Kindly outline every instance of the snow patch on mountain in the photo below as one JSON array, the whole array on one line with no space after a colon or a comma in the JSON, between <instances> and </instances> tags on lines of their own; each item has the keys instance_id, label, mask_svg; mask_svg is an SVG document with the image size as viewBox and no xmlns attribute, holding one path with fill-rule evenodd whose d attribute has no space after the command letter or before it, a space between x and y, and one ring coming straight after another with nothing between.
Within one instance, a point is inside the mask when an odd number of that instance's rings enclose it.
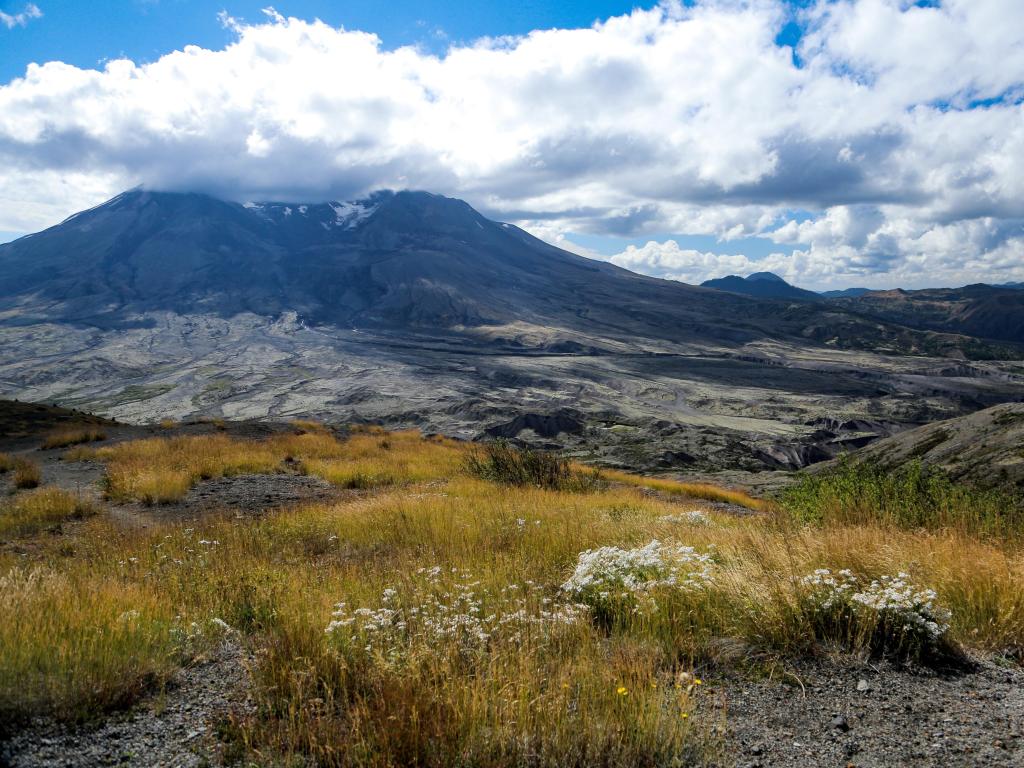
<instances>
[{"instance_id":1,"label":"snow patch on mountain","mask_svg":"<svg viewBox=\"0 0 1024 768\"><path fill-rule=\"evenodd\" d=\"M378 208L379 204L368 204L362 201L354 202L334 202L329 204L336 214L335 225L347 229L353 229L371 216Z\"/></svg>"}]
</instances>

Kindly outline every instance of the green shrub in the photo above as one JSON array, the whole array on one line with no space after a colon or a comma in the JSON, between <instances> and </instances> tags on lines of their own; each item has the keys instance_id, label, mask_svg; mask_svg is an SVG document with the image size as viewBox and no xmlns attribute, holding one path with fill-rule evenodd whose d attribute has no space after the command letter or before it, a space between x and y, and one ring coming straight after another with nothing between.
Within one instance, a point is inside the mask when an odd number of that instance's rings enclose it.
<instances>
[{"instance_id":1,"label":"green shrub","mask_svg":"<svg viewBox=\"0 0 1024 768\"><path fill-rule=\"evenodd\" d=\"M802 522L851 524L884 523L906 528L954 529L966 532L1000 535L1018 534L1024 531L1024 504L1021 499L1000 491L979 489L956 483L942 470L916 461L896 469L888 469L878 463L843 461L827 472L807 475L796 485L782 492L780 500L783 507Z\"/></svg>"},{"instance_id":2,"label":"green shrub","mask_svg":"<svg viewBox=\"0 0 1024 768\"><path fill-rule=\"evenodd\" d=\"M597 489L605 485L598 471L581 471L573 467L571 463L547 452L530 449L520 449L502 440L485 445L469 454L466 460L466 467L470 474L495 483L519 486L532 486L550 490L575 491L584 492Z\"/></svg>"}]
</instances>

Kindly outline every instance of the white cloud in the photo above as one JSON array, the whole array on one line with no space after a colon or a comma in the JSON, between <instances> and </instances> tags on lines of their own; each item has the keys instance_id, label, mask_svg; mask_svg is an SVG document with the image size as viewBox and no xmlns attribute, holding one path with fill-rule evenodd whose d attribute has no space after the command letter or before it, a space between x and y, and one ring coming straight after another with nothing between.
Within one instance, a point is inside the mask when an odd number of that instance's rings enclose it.
<instances>
[{"instance_id":1,"label":"white cloud","mask_svg":"<svg viewBox=\"0 0 1024 768\"><path fill-rule=\"evenodd\" d=\"M28 3L21 12L14 14L10 14L0 11L0 23L7 27L8 29L12 29L16 26L25 27L30 20L40 18L44 15L39 7L32 3Z\"/></svg>"},{"instance_id":2,"label":"white cloud","mask_svg":"<svg viewBox=\"0 0 1024 768\"><path fill-rule=\"evenodd\" d=\"M189 47L143 65L120 59L95 72L56 62L29 66L24 76L0 88L0 189L34 180L18 194L18 205L0 208L0 229L29 230L58 210L63 214L131 185L200 190L247 199L348 197L380 187L416 187L461 196L495 216L515 221L557 244L569 231L638 236L658 232L715 235L725 240L760 234L780 244L779 256L749 261L749 269L777 268L784 276L820 280L971 274L975 280L1016 272L1024 236L1024 27L1014 24L1020 0L945 0L940 7L919 8L902 0L823 0L800 14L808 30L797 52L801 65L774 38L793 12L776 0L705 0L690 8L673 1L584 29L537 31L523 37L480 40L436 56L410 47L386 52L375 35L269 14L259 25L222 17L238 39L221 51ZM665 264L641 249L619 261L656 274L698 275L748 269L734 257L665 248Z\"/></svg>"}]
</instances>

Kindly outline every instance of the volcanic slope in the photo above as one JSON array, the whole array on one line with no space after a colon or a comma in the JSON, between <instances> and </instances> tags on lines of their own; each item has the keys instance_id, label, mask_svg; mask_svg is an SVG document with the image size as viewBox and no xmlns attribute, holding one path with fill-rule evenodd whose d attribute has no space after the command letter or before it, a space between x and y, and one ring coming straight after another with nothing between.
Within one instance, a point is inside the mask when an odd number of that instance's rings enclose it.
<instances>
[{"instance_id":1,"label":"volcanic slope","mask_svg":"<svg viewBox=\"0 0 1024 768\"><path fill-rule=\"evenodd\" d=\"M797 466L835 451L801 448L845 436L816 426L825 417L858 424L858 443L914 424L1024 397L1022 371L997 359L1020 355L1020 349L954 334L914 330L829 304L751 298L648 277L557 249L508 224L491 221L463 202L423 192L378 192L360 201L313 204L228 202L204 195L133 190L40 233L0 246L0 394L88 409L134 422L199 414L244 418L309 415L374 420L473 437L490 430L537 442L554 442L633 466ZM573 425L549 434L534 425Z\"/></svg>"}]
</instances>

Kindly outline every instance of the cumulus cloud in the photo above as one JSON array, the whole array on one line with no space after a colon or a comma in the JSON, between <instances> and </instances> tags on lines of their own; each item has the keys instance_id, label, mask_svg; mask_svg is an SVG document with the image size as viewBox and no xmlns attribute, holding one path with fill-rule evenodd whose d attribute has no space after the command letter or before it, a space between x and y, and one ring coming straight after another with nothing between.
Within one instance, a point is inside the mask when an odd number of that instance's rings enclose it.
<instances>
[{"instance_id":1,"label":"cumulus cloud","mask_svg":"<svg viewBox=\"0 0 1024 768\"><path fill-rule=\"evenodd\" d=\"M30 20L43 17L42 11L34 3L28 3L21 12L14 14L10 14L0 11L0 23L10 29L18 26L25 27Z\"/></svg>"},{"instance_id":2,"label":"cumulus cloud","mask_svg":"<svg viewBox=\"0 0 1024 768\"><path fill-rule=\"evenodd\" d=\"M166 189L196 189L234 198L319 199L356 196L379 187L415 187L464 197L490 215L514 221L559 244L570 231L636 237L658 232L768 238L780 251L763 261L687 251L670 242L625 252L612 259L631 268L688 279L770 267L803 284L948 274L983 279L1024 278L1024 29L1013 23L1020 0L948 0L927 8L902 0L823 0L797 9L778 0L700 0L692 7L671 1L582 29L546 30L451 47L440 57L411 47L385 51L376 35L283 16L271 8L259 24L222 17L237 39L220 51L189 46L146 65L118 59L97 72L57 62L29 66L24 76L0 87L0 190L31 179L16 205L0 211L0 230L36 229L58 209L65 213L136 183ZM805 31L795 51L776 42L779 30L794 19Z\"/></svg>"}]
</instances>

